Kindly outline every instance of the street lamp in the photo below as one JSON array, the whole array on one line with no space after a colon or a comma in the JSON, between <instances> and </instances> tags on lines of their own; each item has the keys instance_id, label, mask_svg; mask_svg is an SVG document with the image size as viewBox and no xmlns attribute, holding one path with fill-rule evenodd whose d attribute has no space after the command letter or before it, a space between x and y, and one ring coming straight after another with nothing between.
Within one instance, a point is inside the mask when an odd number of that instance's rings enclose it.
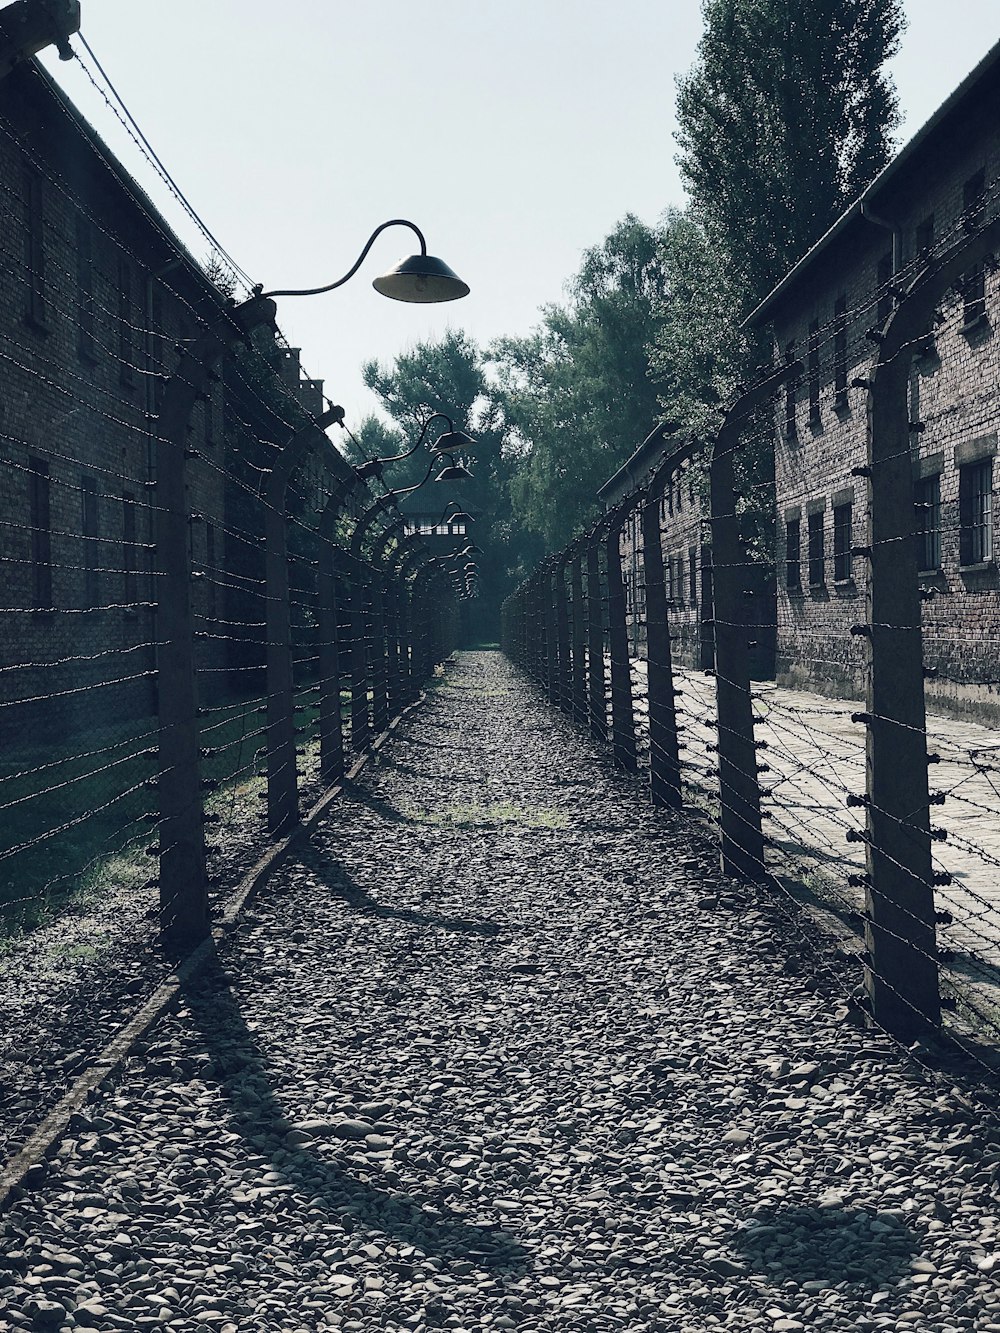
<instances>
[{"instance_id":1,"label":"street lamp","mask_svg":"<svg viewBox=\"0 0 1000 1333\"><path fill-rule=\"evenodd\" d=\"M389 227L406 226L415 233L420 243L420 253L400 260L395 267L373 280L374 289L388 298L411 303L439 303L462 298L469 294L470 288L447 264L437 257L428 255L424 236L415 224L405 219L391 219L379 225L370 236L356 262L344 276L329 284L308 289L282 289L258 294L270 298L282 296L308 296L326 293L343 285L357 272L378 236Z\"/></svg>"},{"instance_id":2,"label":"street lamp","mask_svg":"<svg viewBox=\"0 0 1000 1333\"><path fill-rule=\"evenodd\" d=\"M477 442L465 432L456 429L451 418L443 412L434 412L423 424L419 435L412 447L397 455L374 458L356 466L354 471L362 481L372 476L381 476L384 465L408 459L416 453L424 441L431 424L436 420L442 420L448 423L448 431L440 435L433 445L428 445L429 452L436 457L450 457L454 466L454 455L474 450ZM457 479L461 477L471 477L471 473L464 470L451 478L440 476L437 480Z\"/></svg>"}]
</instances>

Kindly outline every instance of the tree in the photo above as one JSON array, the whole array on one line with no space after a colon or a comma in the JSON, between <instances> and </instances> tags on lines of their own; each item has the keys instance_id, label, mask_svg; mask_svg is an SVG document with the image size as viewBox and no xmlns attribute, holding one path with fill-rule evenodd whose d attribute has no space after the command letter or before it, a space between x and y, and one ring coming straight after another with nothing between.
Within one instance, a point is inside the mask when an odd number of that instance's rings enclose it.
<instances>
[{"instance_id":1,"label":"tree","mask_svg":"<svg viewBox=\"0 0 1000 1333\"><path fill-rule=\"evenodd\" d=\"M650 377L657 389L663 417L676 422L685 435L706 439L718 429L721 409L732 396L743 371L747 346L738 324L739 301L729 270L697 220L687 211L672 209L664 215L660 232L660 262L664 278L664 292L656 308L658 322L649 351Z\"/></svg>"},{"instance_id":2,"label":"tree","mask_svg":"<svg viewBox=\"0 0 1000 1333\"><path fill-rule=\"evenodd\" d=\"M900 0L704 0L705 29L694 68L678 83L678 163L697 215L709 238L731 265L745 314L761 300L787 270L816 241L889 160L898 113L895 91L883 65L897 50L904 21Z\"/></svg>"},{"instance_id":3,"label":"tree","mask_svg":"<svg viewBox=\"0 0 1000 1333\"><path fill-rule=\"evenodd\" d=\"M497 377L491 393L501 418L520 444L519 466L511 486L515 520L544 537L549 546L560 547L597 513L597 489L625 461L654 426L659 414L656 392L647 375L647 349L658 327L658 308L664 291L657 231L628 214L602 244L585 252L581 267L568 286L568 303L543 308L541 324L528 337L498 339L488 350Z\"/></svg>"}]
</instances>

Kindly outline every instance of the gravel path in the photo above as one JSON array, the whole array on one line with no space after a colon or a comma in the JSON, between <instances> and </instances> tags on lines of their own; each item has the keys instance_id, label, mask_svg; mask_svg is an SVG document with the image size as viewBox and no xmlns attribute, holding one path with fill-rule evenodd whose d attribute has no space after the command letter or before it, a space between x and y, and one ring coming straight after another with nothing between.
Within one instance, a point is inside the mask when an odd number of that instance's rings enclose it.
<instances>
[{"instance_id":1,"label":"gravel path","mask_svg":"<svg viewBox=\"0 0 1000 1333\"><path fill-rule=\"evenodd\" d=\"M870 1031L781 944L774 905L718 879L708 843L646 807L643 798L494 654L466 654L326 823L306 858L283 869L198 984L73 1125L58 1154L0 1221L0 1329L251 1330L657 1330L702 1333L710 1329L1000 1331L1000 1247L997 1208L998 1122Z\"/></svg>"}]
</instances>

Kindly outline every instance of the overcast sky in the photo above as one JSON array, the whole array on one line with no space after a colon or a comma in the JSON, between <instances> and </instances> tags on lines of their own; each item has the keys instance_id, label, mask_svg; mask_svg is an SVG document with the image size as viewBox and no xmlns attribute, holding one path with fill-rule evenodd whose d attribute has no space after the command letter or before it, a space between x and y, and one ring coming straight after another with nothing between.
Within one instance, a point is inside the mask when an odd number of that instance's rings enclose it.
<instances>
[{"instance_id":1,"label":"overcast sky","mask_svg":"<svg viewBox=\"0 0 1000 1333\"><path fill-rule=\"evenodd\" d=\"M600 242L627 211L649 222L685 199L673 158L675 76L690 68L701 29L700 0L284 0L82 0L84 35L150 142L201 217L243 268L267 287L317 286L343 275L378 222L407 216L424 229L430 252L447 260L473 288L467 300L441 307L405 305L376 296L369 281L410 250L410 233L400 229L383 234L361 272L340 291L321 297L280 300L278 320L290 341L303 347L303 363L356 423L376 405L360 379L366 358L390 359L418 339L438 336L450 325L466 328L478 341L529 330L541 305L559 299L585 248ZM904 116L899 142L905 142L1000 37L999 0L906 0L909 26L893 68ZM207 260L211 246L190 226L125 136L77 62L61 63L52 53L44 63L143 185L198 258Z\"/></svg>"}]
</instances>

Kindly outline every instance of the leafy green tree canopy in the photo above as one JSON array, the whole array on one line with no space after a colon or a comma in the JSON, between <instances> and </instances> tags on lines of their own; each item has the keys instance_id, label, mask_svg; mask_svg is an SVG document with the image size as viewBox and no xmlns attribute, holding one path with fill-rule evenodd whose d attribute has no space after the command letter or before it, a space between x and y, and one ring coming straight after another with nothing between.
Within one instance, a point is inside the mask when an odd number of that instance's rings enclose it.
<instances>
[{"instance_id":1,"label":"leafy green tree canopy","mask_svg":"<svg viewBox=\"0 0 1000 1333\"><path fill-rule=\"evenodd\" d=\"M549 546L561 546L597 513L596 491L651 430L659 416L656 392L647 375L647 348L658 326L657 310L664 291L658 232L628 214L602 244L584 253L580 269L568 286L568 303L544 308L540 325L527 337L498 339L488 350L497 377L492 392L499 414L520 443L521 462L511 487L515 516L526 528L543 536Z\"/></svg>"},{"instance_id":2,"label":"leafy green tree canopy","mask_svg":"<svg viewBox=\"0 0 1000 1333\"><path fill-rule=\"evenodd\" d=\"M678 84L678 162L696 213L710 238L729 260L745 313L766 295L789 267L816 241L889 160L892 132L898 122L897 98L884 64L896 52L905 20L900 0L703 0L705 28L694 67Z\"/></svg>"}]
</instances>

